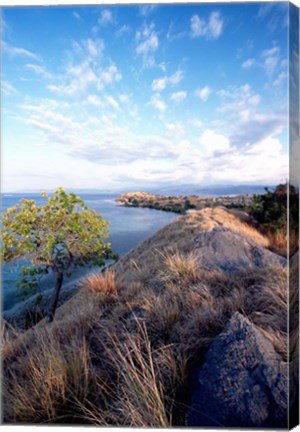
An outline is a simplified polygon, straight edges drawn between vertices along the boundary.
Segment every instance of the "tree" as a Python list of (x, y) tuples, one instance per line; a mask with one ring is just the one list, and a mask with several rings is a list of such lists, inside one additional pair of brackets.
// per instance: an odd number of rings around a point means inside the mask
[[(254, 195), (248, 206), (250, 214), (269, 231), (274, 233), (279, 230), (287, 230), (287, 208), (288, 200), (287, 196), (288, 192), (288, 184), (281, 184), (276, 187), (274, 191), (269, 190), (269, 188), (265, 188), (265, 194), (261, 195)], [(290, 194), (294, 193), (294, 190), (291, 186), (290, 190)]]
[(82, 199), (73, 193), (67, 194), (62, 187), (55, 191), (53, 196), (49, 196), (45, 193), (40, 194), (47, 200), (45, 205), (39, 207), (34, 200), (21, 199), (21, 205), (17, 204), (2, 214), (2, 258), (4, 262), (15, 260), (24, 257), (29, 261), (31, 265), (22, 267), (22, 277), (18, 284), (22, 290), (23, 298), (36, 294), (40, 277), (50, 272), (54, 274), (56, 281), (47, 316), (47, 322), (53, 321), (61, 288), (65, 275), (69, 276), (76, 267), (92, 264), (103, 267), (108, 259), (117, 259), (117, 256), (113, 254), (109, 243), (104, 242), (108, 235), (108, 222), (104, 220), (100, 214), (86, 206)]

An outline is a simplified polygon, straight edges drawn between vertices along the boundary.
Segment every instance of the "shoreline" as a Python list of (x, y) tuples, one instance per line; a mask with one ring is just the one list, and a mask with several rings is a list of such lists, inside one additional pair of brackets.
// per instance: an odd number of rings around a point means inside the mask
[(240, 194), (238, 195), (234, 194), (223, 196), (214, 196), (210, 197), (206, 196), (188, 195), (160, 195), (143, 192), (131, 192), (120, 195), (115, 200), (118, 204), (127, 207), (133, 207), (146, 208), (184, 215), (190, 210), (201, 210), (207, 207), (213, 208), (222, 206), (228, 209), (238, 209), (242, 210), (245, 209), (252, 198), (252, 194)]

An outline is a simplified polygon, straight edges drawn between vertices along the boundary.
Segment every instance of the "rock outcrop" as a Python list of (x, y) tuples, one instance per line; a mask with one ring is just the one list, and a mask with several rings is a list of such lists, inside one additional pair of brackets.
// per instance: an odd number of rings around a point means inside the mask
[(201, 268), (221, 270), (229, 272), (246, 268), (260, 268), (269, 265), (286, 265), (286, 259), (272, 252), (261, 246), (245, 235), (231, 229), (224, 227), (218, 227), (208, 231), (204, 231), (198, 234), (194, 241), (195, 249), (199, 257), (199, 267)]
[(230, 319), (222, 333), (215, 339), (206, 355), (204, 363), (195, 369), (193, 373), (192, 396), (192, 402), (187, 414), (187, 426), (234, 427), (258, 427), (262, 428), (273, 427), (279, 428), (287, 427), (288, 393), (287, 365), (275, 351), (272, 345), (248, 319), (237, 312)]

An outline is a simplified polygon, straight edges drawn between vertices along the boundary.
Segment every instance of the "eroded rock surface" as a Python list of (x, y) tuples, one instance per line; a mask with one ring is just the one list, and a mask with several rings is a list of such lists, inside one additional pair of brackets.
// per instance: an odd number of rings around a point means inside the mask
[(195, 239), (195, 248), (199, 256), (199, 267), (210, 269), (220, 269), (229, 272), (246, 268), (260, 268), (269, 265), (275, 265), (286, 266), (286, 259), (262, 247), (245, 235), (224, 227), (219, 227), (208, 231), (201, 232)]
[(192, 402), (187, 415), (187, 426), (236, 427), (267, 427), (280, 428), (287, 427), (288, 393), (287, 366), (275, 351), (272, 345), (248, 319), (236, 312), (231, 318), (222, 333), (215, 339), (206, 355), (204, 363), (194, 370), (192, 387)]

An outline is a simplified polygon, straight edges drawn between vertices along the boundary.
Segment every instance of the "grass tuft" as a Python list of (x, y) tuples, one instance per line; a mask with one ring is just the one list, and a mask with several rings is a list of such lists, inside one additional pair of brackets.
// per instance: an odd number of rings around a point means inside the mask
[(161, 278), (166, 281), (173, 282), (180, 282), (185, 284), (192, 283), (198, 280), (199, 274), (197, 255), (193, 251), (187, 254), (183, 254), (179, 252), (175, 252), (177, 253), (162, 254), (164, 264), (165, 268), (161, 273)]
[(115, 283), (115, 274), (110, 268), (103, 273), (96, 273), (89, 276), (84, 280), (84, 288), (86, 291), (94, 294), (115, 295), (117, 294)]

